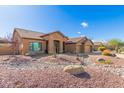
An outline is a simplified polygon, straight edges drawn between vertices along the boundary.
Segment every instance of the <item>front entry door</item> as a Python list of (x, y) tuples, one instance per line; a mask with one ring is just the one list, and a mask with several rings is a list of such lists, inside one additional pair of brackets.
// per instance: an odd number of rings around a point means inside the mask
[(46, 48), (45, 53), (49, 54), (48, 53), (48, 39), (46, 42)]
[(54, 40), (54, 51), (57, 53), (59, 53), (60, 47), (60, 42), (58, 40)]

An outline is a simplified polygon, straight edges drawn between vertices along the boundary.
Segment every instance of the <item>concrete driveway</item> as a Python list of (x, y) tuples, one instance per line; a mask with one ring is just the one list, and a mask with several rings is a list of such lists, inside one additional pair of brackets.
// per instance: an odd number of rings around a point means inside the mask
[(117, 54), (116, 53), (117, 57), (122, 58), (124, 59), (124, 54)]

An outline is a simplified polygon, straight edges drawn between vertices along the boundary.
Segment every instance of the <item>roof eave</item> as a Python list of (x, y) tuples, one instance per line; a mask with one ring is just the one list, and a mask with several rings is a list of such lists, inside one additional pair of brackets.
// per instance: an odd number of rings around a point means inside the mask
[(39, 40), (45, 41), (45, 39), (41, 38), (42, 39), (38, 38), (40, 39), (36, 38), (34, 38), (22, 37), (22, 39), (28, 39)]

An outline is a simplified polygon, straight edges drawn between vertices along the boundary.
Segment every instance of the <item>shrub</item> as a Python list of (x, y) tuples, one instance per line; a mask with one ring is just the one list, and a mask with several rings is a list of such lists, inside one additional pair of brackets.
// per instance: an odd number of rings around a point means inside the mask
[(101, 53), (103, 54), (101, 55), (112, 56), (111, 51), (109, 50), (105, 50)]
[(109, 60), (105, 60), (105, 61), (104, 63), (103, 61), (99, 63), (103, 64), (111, 64), (113, 63)]
[(101, 46), (99, 48), (98, 46), (98, 51), (104, 51), (106, 48), (107, 47)]
[(112, 64), (111, 60), (107, 60), (106, 59), (105, 64)]
[(97, 60), (95, 61), (100, 62), (105, 62), (105, 59), (101, 58), (97, 58)]

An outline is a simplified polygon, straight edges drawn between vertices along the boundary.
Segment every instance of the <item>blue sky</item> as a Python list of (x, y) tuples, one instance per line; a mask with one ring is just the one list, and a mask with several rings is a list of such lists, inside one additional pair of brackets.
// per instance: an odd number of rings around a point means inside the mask
[(0, 36), (2, 36), (3, 38), (4, 35), (12, 33), (14, 28), (16, 27), (21, 28), (37, 31), (46, 33), (58, 30), (62, 32), (67, 36), (72, 37), (77, 37), (81, 35), (86, 36), (92, 39), (93, 40), (101, 41), (102, 40), (108, 40), (112, 38), (116, 38), (123, 39), (124, 41), (124, 6), (79, 6), (46, 6), (40, 5), (42, 6), (0, 6)]

